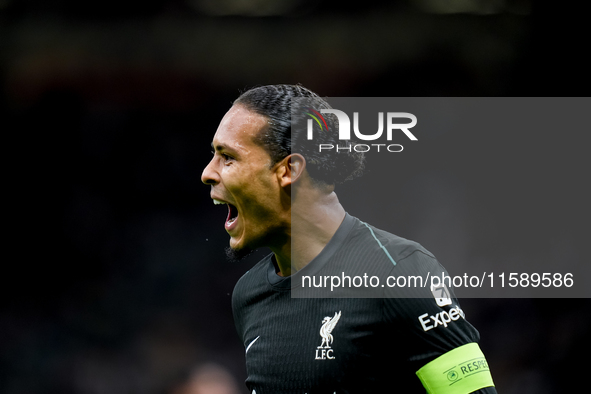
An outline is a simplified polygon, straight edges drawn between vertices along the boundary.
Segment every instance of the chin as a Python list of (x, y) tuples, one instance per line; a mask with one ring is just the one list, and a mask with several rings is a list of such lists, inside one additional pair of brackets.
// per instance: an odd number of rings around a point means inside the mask
[(253, 236), (253, 234), (248, 234), (248, 236), (243, 232), (238, 233), (240, 234), (235, 234), (235, 236), (230, 236), (229, 247), (230, 248), (240, 253), (243, 250), (254, 250), (262, 246), (260, 240), (257, 236)]
[(231, 236), (229, 244), (229, 248), (233, 250), (238, 252), (243, 249), (248, 249), (248, 247), (245, 242), (240, 242), (243, 240), (236, 239), (232, 237)]
[(238, 249), (231, 246), (227, 246), (225, 252), (226, 250), (226, 255), (228, 259), (232, 262), (237, 262), (243, 259), (247, 256), (254, 251), (254, 249), (247, 247), (242, 247)]

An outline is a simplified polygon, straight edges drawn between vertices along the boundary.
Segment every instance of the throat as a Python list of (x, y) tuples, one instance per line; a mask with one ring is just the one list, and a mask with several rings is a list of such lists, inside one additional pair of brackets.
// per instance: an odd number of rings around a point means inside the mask
[[(272, 261), (277, 275), (283, 277), (288, 277), (292, 275), (294, 273), (298, 271), (296, 270), (292, 270), (291, 261), (289, 260), (284, 260), (280, 258), (278, 259), (277, 253), (273, 255)], [(280, 260), (281, 262), (277, 261)]]

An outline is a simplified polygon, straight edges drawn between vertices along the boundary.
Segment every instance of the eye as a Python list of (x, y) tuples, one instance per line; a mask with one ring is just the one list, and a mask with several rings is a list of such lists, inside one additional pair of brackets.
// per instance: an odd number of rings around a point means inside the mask
[(229, 154), (223, 153), (220, 154), (225, 161), (228, 161), (233, 160), (233, 157), (228, 155)]

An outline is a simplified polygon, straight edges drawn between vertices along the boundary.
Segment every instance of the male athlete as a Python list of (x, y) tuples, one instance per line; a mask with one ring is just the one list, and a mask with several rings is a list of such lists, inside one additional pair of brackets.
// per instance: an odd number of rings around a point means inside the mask
[[(418, 244), (378, 229), (347, 214), (334, 192), (335, 185), (359, 175), (363, 166), (363, 155), (348, 149), (319, 152), (308, 144), (305, 131), (298, 127), (304, 120), (296, 114), (312, 111), (296, 98), (311, 99), (316, 110), (330, 108), (326, 102), (303, 86), (275, 85), (254, 88), (241, 95), (223, 118), (213, 138), (214, 156), (203, 172), (201, 181), (211, 186), (211, 197), (215, 204), (226, 204), (229, 212), (224, 226), (230, 237), (230, 251), (237, 256), (260, 247), (269, 247), (272, 253), (259, 262), (239, 280), (234, 290), (232, 302), (236, 328), (246, 350), (247, 386), (252, 394), (313, 393), (432, 393), (439, 394), (496, 393), (486, 360), (478, 346), (479, 334), (468, 322), (454, 295), (445, 287), (379, 287), (355, 297), (356, 284), (346, 286), (346, 280), (368, 273), (380, 277), (440, 275), (444, 270), (431, 253)], [(322, 278), (335, 273), (342, 274), (344, 286), (329, 294), (320, 292), (313, 297), (306, 297), (306, 278)], [(339, 142), (335, 133), (323, 133), (320, 138), (337, 146)], [(291, 297), (299, 290), (300, 298)]]

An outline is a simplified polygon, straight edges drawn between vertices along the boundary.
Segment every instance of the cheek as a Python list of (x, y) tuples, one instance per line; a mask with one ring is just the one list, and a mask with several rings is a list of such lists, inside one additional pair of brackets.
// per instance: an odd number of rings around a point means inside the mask
[(222, 170), (222, 177), (225, 188), (233, 195), (237, 202), (245, 212), (266, 210), (264, 209), (273, 205), (273, 201), (278, 198), (279, 194), (277, 180), (273, 171), (269, 169), (266, 163), (254, 163), (248, 166), (244, 162), (231, 165), (224, 166)]
[(260, 212), (260, 213), (268, 216), (274, 213), (277, 206), (279, 194), (278, 186), (268, 171), (262, 172), (248, 179), (248, 180), (243, 191), (246, 209), (252, 209)]
[(242, 191), (247, 189), (250, 181), (253, 177), (247, 170), (237, 165), (231, 165), (223, 165), (221, 171), (221, 175), (222, 181), (226, 189), (231, 192), (235, 195), (239, 195)]

